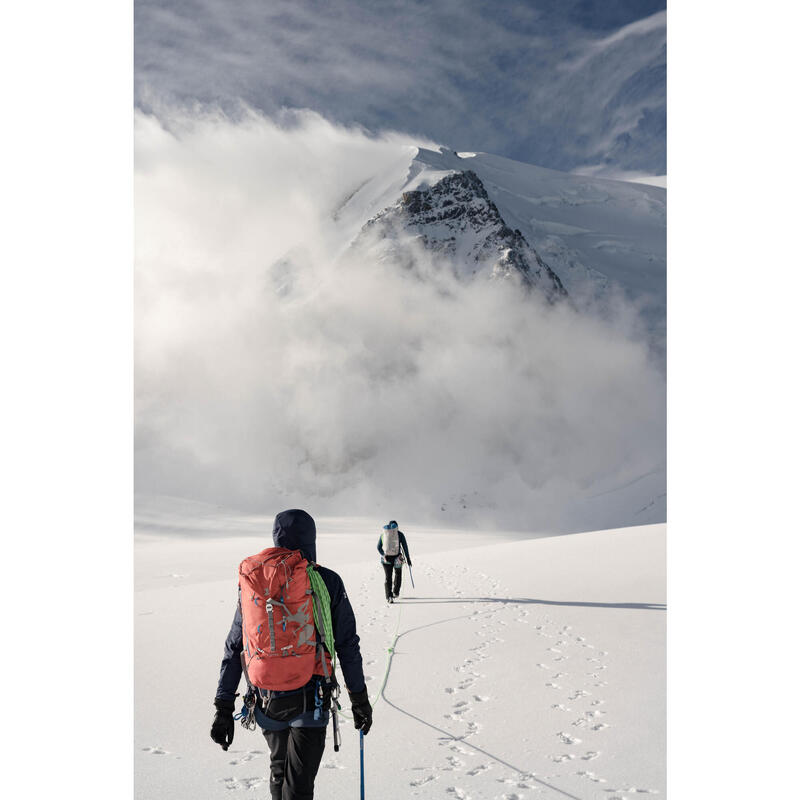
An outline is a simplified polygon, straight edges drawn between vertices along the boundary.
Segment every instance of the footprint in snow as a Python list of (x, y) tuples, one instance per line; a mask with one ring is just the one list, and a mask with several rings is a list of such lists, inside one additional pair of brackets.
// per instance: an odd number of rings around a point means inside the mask
[(480, 774), (489, 770), (491, 766), (487, 764), (483, 764), (477, 766), (471, 770), (469, 770), (466, 774), (470, 776), (476, 776)]
[(571, 754), (561, 754), (557, 755), (551, 755), (550, 758), (553, 761), (557, 763), (561, 763), (565, 761), (574, 760), (575, 756)]
[(603, 783), (607, 780), (599, 777), (595, 773), (588, 771), (578, 771), (576, 774), (580, 777), (584, 777), (596, 783)]
[[(514, 777), (498, 778), (497, 781), (504, 784), (513, 786), (520, 789), (531, 789), (530, 785), (524, 781), (533, 778), (533, 774), (527, 774), (523, 773), (522, 775)], [(518, 797), (520, 796), (512, 794), (510, 795), (503, 795), (504, 798)]]
[(265, 754), (264, 751), (256, 750), (248, 751), (245, 755), (240, 758), (236, 759), (230, 761), (229, 764), (234, 766), (248, 762), (260, 756)]
[(429, 775), (419, 779), (410, 782), (410, 786), (414, 787), (418, 787), (434, 781), (438, 779), (438, 776)]
[(596, 751), (587, 751), (580, 759), (588, 761), (596, 759), (600, 756), (600, 752)]
[(451, 786), (452, 787), (447, 787), (446, 791), (450, 794), (454, 795), (458, 800), (469, 800), (469, 796), (461, 789), (457, 787)]
[(581, 742), (580, 739), (569, 734), (564, 732), (560, 732), (556, 734), (563, 744), (567, 745), (571, 745), (576, 744)]
[(480, 729), (480, 726), (474, 722), (467, 722), (467, 732), (464, 737), (477, 733)]
[(232, 777), (221, 779), (221, 781), (227, 790), (253, 790), (258, 788), (268, 781), (268, 779), (263, 777), (238, 778)]
[(149, 746), (147, 747), (143, 747), (142, 750), (144, 752), (148, 752), (154, 755), (168, 755), (169, 751), (157, 746)]

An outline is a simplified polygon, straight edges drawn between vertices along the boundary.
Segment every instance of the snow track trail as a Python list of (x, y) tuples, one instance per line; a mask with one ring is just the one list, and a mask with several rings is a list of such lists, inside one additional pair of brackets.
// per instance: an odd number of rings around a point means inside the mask
[[(445, 755), (432, 758), (429, 765), (413, 764), (410, 769), (423, 774), (408, 781), (411, 796), (436, 797), (432, 783), (447, 776), (454, 785), (441, 786), (445, 796), (465, 798), (522, 798), (526, 794), (570, 798), (628, 796), (630, 789), (619, 795), (607, 787), (608, 780), (599, 773), (603, 758), (601, 734), (610, 726), (603, 690), (607, 686), (608, 652), (598, 648), (567, 624), (560, 624), (554, 613), (542, 611), (536, 600), (509, 598), (500, 583), (487, 574), (456, 564), (448, 570), (425, 567), (426, 584), (444, 588), (443, 594), (427, 597), (410, 594), (399, 601), (398, 630), (402, 608), (413, 609), (412, 615), (439, 618), (411, 627), (404, 626), (392, 636), (393, 647), (379, 697), (394, 711), (419, 724), (414, 739), (445, 750)], [(492, 677), (497, 659), (504, 660), (517, 643), (530, 643), (531, 631), (535, 640), (536, 670), (517, 698), (524, 712), (526, 701), (534, 712), (536, 696), (558, 701), (548, 705), (555, 714), (549, 715), (550, 752), (541, 753), (513, 764), (502, 748), (492, 752), (482, 743), (480, 718), (493, 701)], [(426, 702), (414, 702), (427, 691), (414, 692), (410, 696), (392, 687), (406, 685), (402, 660), (418, 660), (420, 649), (441, 660), (443, 655), (457, 678), (450, 685), (438, 687), (449, 698), (446, 713), (426, 713)], [(560, 781), (566, 778), (597, 785), (601, 792), (574, 787), (574, 780)], [(465, 586), (483, 590), (481, 596), (465, 596)], [(439, 645), (429, 649), (430, 639), (422, 636), (426, 631), (435, 635)], [(458, 630), (459, 643), (452, 645), (448, 626)], [(375, 707), (376, 725), (381, 725), (386, 714)], [(641, 610), (661, 608), (655, 604), (635, 604)], [(657, 793), (655, 789), (636, 789), (632, 794)], [(447, 609), (443, 617), (429, 606)]]
[[(526, 800), (530, 798), (627, 800), (647, 794), (664, 796), (664, 647), (663, 524), (641, 528), (508, 542), (488, 535), (481, 546), (445, 547), (432, 535), (427, 543), (408, 537), (414, 555), (416, 590), (405, 579), (400, 599), (390, 606), (383, 601), (383, 573), (377, 559), (337, 564), (320, 545), (319, 557), (342, 574), (357, 617), (366, 677), (374, 712), (373, 729), (365, 739), (366, 797), (387, 800), (410, 798), (454, 800)], [(213, 694), (222, 644), (232, 612), (232, 580), (191, 585), (191, 574), (167, 587), (137, 592), (137, 797), (266, 797), (268, 757), (263, 737), (237, 727), (234, 743), (225, 754), (208, 739)], [(343, 749), (334, 754), (330, 739), (317, 780), (317, 797), (334, 800), (358, 796), (358, 740), (347, 713), (342, 715)], [(170, 620), (184, 603), (201, 606), (185, 635), (187, 641), (200, 637), (202, 654), (183, 676), (158, 670), (156, 662), (181, 649)], [(374, 547), (371, 534), (341, 550), (363, 556), (365, 547)], [(178, 721), (175, 694), (191, 698)], [(183, 572), (179, 560), (161, 575)], [(230, 563), (237, 564), (240, 551), (231, 546)]]

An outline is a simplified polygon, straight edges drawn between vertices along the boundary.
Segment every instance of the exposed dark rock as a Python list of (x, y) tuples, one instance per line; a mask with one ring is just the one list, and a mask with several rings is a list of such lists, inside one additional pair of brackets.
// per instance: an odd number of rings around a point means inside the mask
[(560, 279), (525, 239), (520, 230), (513, 230), (507, 225), (476, 174), (468, 170), (449, 174), (430, 187), (404, 192), (399, 202), (383, 211), (367, 222), (362, 231), (362, 236), (370, 234), (383, 238), (400, 238), (402, 234), (410, 235), (432, 253), (444, 255), (451, 259), (459, 276), (468, 278), (486, 271), (494, 278), (517, 279), (526, 287), (540, 289), (552, 302), (567, 295)]

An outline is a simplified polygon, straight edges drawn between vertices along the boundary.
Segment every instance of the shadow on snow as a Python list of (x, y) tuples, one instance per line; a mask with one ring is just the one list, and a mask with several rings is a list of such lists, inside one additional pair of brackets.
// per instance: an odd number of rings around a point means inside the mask
[(438, 603), (490, 603), (513, 604), (532, 604), (556, 606), (598, 608), (613, 608), (639, 610), (666, 610), (666, 605), (661, 603), (643, 603), (629, 602), (613, 603), (582, 601), (561, 601), (532, 598), (467, 597), (424, 597), (408, 596), (396, 602), (415, 604)]

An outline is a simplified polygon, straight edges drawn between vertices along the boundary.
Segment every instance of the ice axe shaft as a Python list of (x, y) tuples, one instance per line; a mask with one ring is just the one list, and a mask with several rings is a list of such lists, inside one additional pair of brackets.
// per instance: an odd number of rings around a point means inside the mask
[(413, 573), (410, 565), (408, 565), (410, 578), (410, 580), (411, 578), (412, 588), (415, 588), (413, 577)]
[(361, 800), (364, 800), (365, 795), (364, 772), (364, 735), (363, 730), (360, 730), (360, 796)]

